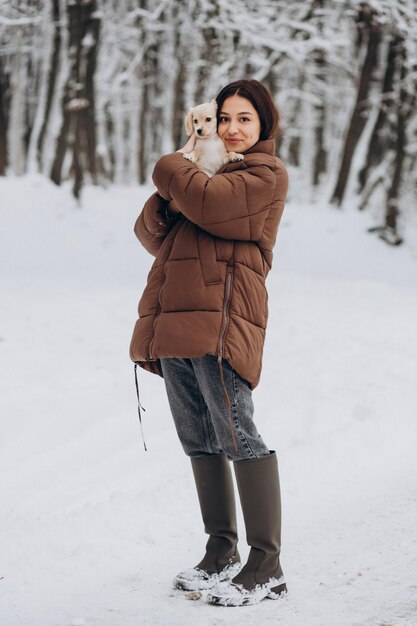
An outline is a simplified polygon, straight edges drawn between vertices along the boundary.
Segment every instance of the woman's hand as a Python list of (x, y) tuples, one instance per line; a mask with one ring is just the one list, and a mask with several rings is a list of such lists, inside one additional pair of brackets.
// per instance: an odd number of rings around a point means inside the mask
[(194, 133), (193, 133), (184, 146), (178, 150), (177, 151), (177, 152), (182, 153), (186, 153), (190, 152), (194, 149), (196, 137)]

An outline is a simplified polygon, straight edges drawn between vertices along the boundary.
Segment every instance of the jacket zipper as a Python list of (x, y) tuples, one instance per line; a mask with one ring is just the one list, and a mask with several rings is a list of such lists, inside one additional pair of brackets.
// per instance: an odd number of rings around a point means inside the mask
[(233, 274), (233, 270), (232, 266), (228, 266), (227, 269), (224, 304), (223, 305), (223, 314), (221, 330), (219, 339), (218, 358), (218, 362), (220, 363), (223, 357), (224, 343), (224, 337), (228, 326), (229, 320), (229, 305), (230, 303), (232, 290), (231, 290)]
[(148, 361), (154, 361), (158, 360), (156, 359), (152, 356), (152, 352), (151, 347), (154, 341), (155, 333), (155, 327), (156, 321), (160, 313), (161, 307), (159, 300), (158, 302), (157, 310), (156, 312), (153, 323), (153, 331), (152, 338), (149, 344), (148, 355)]
[(223, 367), (222, 362), (224, 347), (224, 339), (229, 323), (229, 308), (232, 291), (233, 267), (228, 264), (227, 269), (225, 289), (225, 295), (223, 307), (223, 314), (221, 330), (219, 339), (218, 356), (217, 360), (220, 370), (221, 383), (223, 387), (226, 406), (229, 418), (229, 423), (231, 435), (235, 451), (237, 452), (238, 448), (234, 431), (234, 425), (231, 410), (231, 405), (224, 379)]

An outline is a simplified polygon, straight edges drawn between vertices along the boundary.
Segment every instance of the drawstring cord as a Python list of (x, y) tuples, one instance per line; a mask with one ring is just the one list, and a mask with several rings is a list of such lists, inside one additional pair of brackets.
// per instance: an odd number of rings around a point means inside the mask
[(145, 451), (147, 451), (147, 449), (144, 437), (142, 422), (141, 414), (140, 409), (144, 411), (146, 411), (144, 407), (141, 405), (139, 397), (139, 388), (138, 384), (137, 367), (137, 363), (134, 364), (135, 383), (137, 396), (138, 406), (138, 414), (141, 431), (142, 437), (143, 442)]
[(225, 402), (227, 407), (229, 418), (229, 423), (230, 431), (232, 436), (235, 452), (239, 451), (238, 450), (235, 436), (234, 429), (233, 421), (231, 413), (231, 405), (230, 401), (225, 384), (224, 377), (224, 373), (222, 363), (222, 358), (220, 353), (217, 361), (220, 369), (220, 373), (221, 381), (223, 386)]

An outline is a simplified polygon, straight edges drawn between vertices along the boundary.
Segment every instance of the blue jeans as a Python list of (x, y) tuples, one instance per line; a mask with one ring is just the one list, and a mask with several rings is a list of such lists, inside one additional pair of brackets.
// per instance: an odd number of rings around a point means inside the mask
[(269, 449), (263, 441), (253, 421), (254, 409), (251, 390), (248, 383), (237, 374), (226, 360), (222, 360), (224, 382), (230, 402), (230, 415), (227, 404), (217, 357), (210, 355), (196, 358), (164, 358), (160, 360), (170, 407), (180, 441), (186, 454), (191, 457), (196, 457), (223, 452), (233, 461), (255, 458), (269, 455)]

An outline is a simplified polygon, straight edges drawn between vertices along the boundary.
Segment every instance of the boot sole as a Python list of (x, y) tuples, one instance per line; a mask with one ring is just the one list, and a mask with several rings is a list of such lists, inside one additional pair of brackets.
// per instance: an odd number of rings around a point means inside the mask
[(230, 580), (239, 573), (242, 566), (240, 562), (228, 566), (219, 573), (212, 574), (205, 580), (194, 579), (181, 578), (179, 574), (174, 580), (174, 588), (184, 591), (206, 591), (211, 589), (221, 582), (224, 582)]
[(254, 590), (242, 593), (241, 592), (238, 586), (232, 583), (231, 595), (227, 593), (220, 595), (213, 595), (209, 593), (207, 597), (207, 602), (214, 605), (228, 607), (249, 606), (257, 604), (264, 599), (278, 600), (287, 594), (287, 587), (284, 581), (277, 585), (278, 579), (270, 582), (272, 583), (262, 585), (258, 585)]

